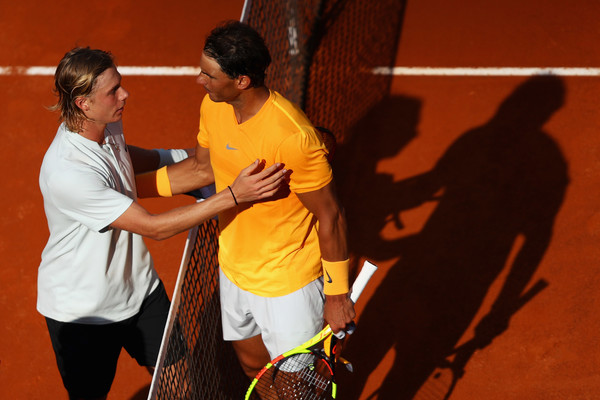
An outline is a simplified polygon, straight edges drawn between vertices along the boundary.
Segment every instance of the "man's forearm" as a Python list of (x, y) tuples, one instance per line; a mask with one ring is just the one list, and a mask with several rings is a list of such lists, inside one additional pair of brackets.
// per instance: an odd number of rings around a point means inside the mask
[(347, 237), (346, 228), (346, 221), (341, 211), (339, 211), (329, 219), (319, 220), (319, 230), (318, 232), (321, 255), (324, 260), (331, 261), (342, 261), (348, 259)]
[(171, 190), (173, 195), (185, 193), (214, 183), (214, 175), (210, 163), (199, 164), (194, 157), (190, 157), (185, 160), (167, 167), (167, 172)]
[(144, 173), (158, 169), (160, 164), (160, 156), (158, 152), (154, 150), (148, 149), (144, 149), (136, 146), (128, 145), (128, 150), (135, 174), (139, 174)]

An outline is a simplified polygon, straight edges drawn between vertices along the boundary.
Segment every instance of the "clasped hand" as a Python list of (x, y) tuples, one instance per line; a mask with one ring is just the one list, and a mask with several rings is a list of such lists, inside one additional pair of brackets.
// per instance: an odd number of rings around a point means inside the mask
[(267, 198), (272, 196), (278, 191), (280, 187), (285, 181), (287, 171), (282, 163), (276, 163), (269, 167), (265, 168), (266, 161), (257, 160), (242, 170), (231, 186), (231, 188), (238, 203), (250, 202)]

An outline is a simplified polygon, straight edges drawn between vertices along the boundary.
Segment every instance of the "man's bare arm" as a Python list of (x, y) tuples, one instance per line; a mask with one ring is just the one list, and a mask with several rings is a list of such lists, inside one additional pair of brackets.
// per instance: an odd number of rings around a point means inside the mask
[(214, 176), (211, 165), (210, 160), (209, 150), (198, 145), (197, 144), (194, 156), (186, 159), (180, 162), (167, 167), (167, 172), (171, 188), (172, 194), (182, 194), (208, 185), (214, 183)]
[(348, 255), (345, 218), (337, 200), (334, 189), (333, 181), (324, 187), (315, 191), (304, 193), (297, 193), (298, 198), (309, 211), (315, 215), (319, 222), (319, 242), (321, 250), (322, 258), (328, 261), (340, 261), (348, 259)]
[(118, 218), (109, 226), (113, 228), (124, 230), (157, 240), (162, 240), (189, 229), (227, 209), (235, 207), (236, 203), (240, 204), (270, 197), (277, 191), (284, 180), (286, 170), (281, 169), (280, 163), (264, 169), (262, 163), (257, 160), (252, 164), (244, 169), (236, 179), (231, 186), (234, 195), (227, 189), (215, 194), (205, 201), (177, 208), (158, 215), (151, 214), (140, 205), (135, 202)]
[(127, 145), (128, 149), (134, 170), (135, 174), (143, 173), (155, 170), (159, 167), (160, 159), (159, 153), (155, 150), (151, 149), (146, 149), (131, 145)]
[[(306, 193), (297, 193), (298, 197), (303, 204), (319, 221), (318, 235), (322, 258), (327, 261), (334, 262), (348, 260), (348, 255), (346, 225), (346, 221), (335, 194), (333, 181), (319, 190)], [(330, 325), (334, 333), (344, 329), (350, 324), (355, 316), (353, 305), (347, 294), (327, 295), (324, 310), (324, 318)]]

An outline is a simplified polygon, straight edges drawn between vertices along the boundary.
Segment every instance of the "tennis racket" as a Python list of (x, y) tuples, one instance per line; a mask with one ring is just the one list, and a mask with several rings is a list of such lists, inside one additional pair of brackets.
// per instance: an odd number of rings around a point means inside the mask
[[(299, 346), (280, 355), (267, 364), (257, 375), (250, 385), (246, 393), (245, 400), (258, 399), (292, 399), (296, 400), (307, 399), (336, 399), (337, 387), (334, 379), (335, 371), (335, 364), (338, 359), (346, 364), (347, 368), (351, 370), (351, 365), (336, 354), (337, 348), (337, 339), (328, 324), (324, 329), (311, 339)], [(378, 268), (366, 260), (351, 289), (350, 299), (355, 303), (373, 274)]]

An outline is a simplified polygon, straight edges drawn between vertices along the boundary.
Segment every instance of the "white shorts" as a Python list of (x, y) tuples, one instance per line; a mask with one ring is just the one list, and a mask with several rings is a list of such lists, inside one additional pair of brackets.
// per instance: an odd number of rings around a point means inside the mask
[(262, 297), (241, 289), (229, 280), (220, 269), (220, 291), (223, 333), (224, 340), (231, 341), (243, 340), (261, 334), (264, 343), (272, 359), (281, 354), (309, 340), (323, 328), (323, 309), (324, 305), (323, 282), (322, 278), (318, 278), (302, 288), (288, 295), (277, 297)]

